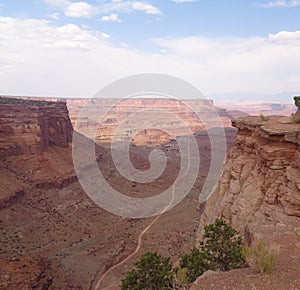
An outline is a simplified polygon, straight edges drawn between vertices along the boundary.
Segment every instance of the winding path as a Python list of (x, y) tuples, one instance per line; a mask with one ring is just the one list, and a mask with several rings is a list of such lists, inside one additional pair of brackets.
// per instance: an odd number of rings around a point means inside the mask
[[(175, 192), (174, 183), (172, 186), (172, 198), (169, 204), (168, 205), (147, 227), (139, 234), (138, 238), (138, 242), (136, 247), (134, 251), (128, 256), (123, 260), (108, 269), (104, 273), (99, 279), (96, 284), (94, 288), (94, 290), (99, 290), (100, 288), (101, 283), (108, 274), (115, 269), (122, 265), (130, 259), (135, 255), (137, 254), (141, 247), (142, 243), (142, 239), (145, 233), (150, 229), (153, 224), (157, 222), (162, 215), (167, 211), (172, 204), (174, 200)], [(188, 168), (182, 178), (185, 176), (189, 169), (190, 165), (190, 159), (188, 159)], [(189, 144), (189, 140), (188, 142), (188, 157), (189, 155), (190, 151)], [(103, 290), (108, 289), (108, 287), (104, 288), (102, 288)]]
[(117, 268), (122, 265), (135, 255), (140, 250), (142, 243), (142, 239), (145, 233), (150, 229), (153, 224), (157, 222), (157, 221), (161, 216), (162, 214), (166, 212), (169, 207), (172, 203), (174, 199), (174, 193), (175, 195), (174, 189), (174, 185), (172, 185), (172, 198), (170, 203), (169, 204), (156, 218), (142, 231), (138, 237), (138, 242), (136, 247), (134, 251), (128, 256), (123, 260), (110, 268), (101, 276), (96, 285), (94, 288), (94, 290), (98, 290), (101, 284), (101, 283), (108, 274), (113, 270)]

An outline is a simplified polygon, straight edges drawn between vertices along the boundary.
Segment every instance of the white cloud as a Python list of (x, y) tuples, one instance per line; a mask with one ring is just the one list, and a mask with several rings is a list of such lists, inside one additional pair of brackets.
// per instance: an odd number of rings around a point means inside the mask
[(278, 0), (274, 1), (271, 1), (267, 3), (263, 4), (258, 4), (258, 6), (266, 8), (274, 8), (278, 7), (289, 8), (300, 6), (300, 0), (284, 1), (286, 0)]
[(1, 94), (45, 95), (62, 96), (91, 96), (105, 85), (119, 78), (133, 74), (148, 72), (166, 73), (182, 78), (191, 83), (207, 94), (230, 92), (235, 93), (276, 93), (284, 91), (300, 92), (300, 49), (299, 32), (281, 32), (264, 37), (211, 39), (203, 37), (192, 37), (176, 39), (158, 39), (154, 40), (157, 50), (157, 54), (142, 52), (122, 44), (116, 46), (111, 43), (104, 32), (92, 31), (71, 23), (55, 28), (49, 21), (32, 19), (22, 20), (5, 17), (0, 17), (0, 60)]
[[(146, 2), (135, 1), (131, 1), (113, 0), (110, 2), (102, 2), (97, 6), (93, 6), (86, 2), (81, 1), (77, 2), (73, 2), (69, 0), (43, 0), (48, 4), (57, 7), (63, 11), (66, 16), (70, 17), (81, 18), (87, 18), (97, 14), (104, 14), (104, 15), (104, 19), (108, 19), (105, 15), (111, 13), (116, 15), (116, 12), (123, 13), (131, 13), (136, 11), (140, 11), (146, 14), (152, 14), (157, 15), (162, 14), (159, 8), (153, 5)], [(119, 22), (118, 20), (114, 22)]]
[(86, 18), (91, 17), (94, 13), (95, 12), (93, 6), (92, 7), (89, 3), (83, 2), (79, 1), (81, 2), (75, 2), (70, 4), (65, 11), (65, 15), (69, 17), (82, 18), (80, 17)]
[[(96, 8), (93, 7), (93, 6), (86, 2), (81, 1), (77, 2), (73, 2), (69, 0), (43, 0), (48, 4), (54, 6), (62, 10), (66, 16), (70, 17), (79, 18), (88, 18), (92, 16), (96, 13)], [(53, 13), (56, 14), (58, 13)]]
[(108, 22), (119, 22), (120, 24), (121, 20), (118, 16), (118, 14), (112, 13), (110, 15), (106, 15), (101, 17), (101, 21)]
[(49, 14), (49, 17), (53, 19), (58, 20), (60, 19), (60, 13), (51, 13), (53, 14)]
[(101, 35), (102, 37), (106, 39), (110, 38), (110, 35), (106, 33), (102, 32)]
[(173, 2), (180, 3), (193, 2), (198, 2), (198, 0), (172, 0)]
[(66, 9), (72, 2), (68, 0), (44, 0), (44, 2), (50, 5), (58, 7), (62, 9)]
[[(87, 50), (91, 49), (93, 43), (99, 39), (97, 34), (81, 28), (74, 24), (68, 24), (58, 27), (51, 27), (48, 21), (44, 20), (30, 19), (25, 20), (15, 19), (8, 17), (0, 17), (0, 34), (4, 37), (0, 42), (3, 46), (16, 45), (19, 43), (25, 49), (36, 49), (40, 48), (43, 52), (45, 48), (77, 49), (83, 49)], [(8, 49), (8, 51), (19, 51), (16, 47), (15, 49)], [(22, 56), (21, 49), (18, 53)], [(31, 57), (35, 57), (33, 53)], [(24, 61), (27, 59), (24, 56)], [(3, 50), (1, 50), (2, 54)]]
[(132, 7), (134, 10), (146, 12), (144, 13), (148, 14), (161, 14), (161, 11), (156, 7), (150, 4), (143, 2), (133, 2), (132, 5)]
[(292, 41), (299, 41), (300, 43), (300, 31), (291, 32), (287, 31), (282, 31), (276, 34), (270, 34), (268, 37), (268, 39), (275, 41), (281, 42)]
[[(295, 39), (288, 42), (277, 42), (269, 36), (268, 38), (257, 37), (241, 39), (225, 38), (227, 39), (190, 38), (167, 40), (166, 39), (156, 40), (156, 43), (166, 50), (177, 59), (184, 60), (185, 64), (181, 64), (182, 69), (189, 67), (188, 75), (197, 83), (197, 78), (203, 82), (208, 90), (216, 93), (229, 92), (242, 92), (253, 93), (257, 92), (272, 93), (276, 93), (284, 91), (300, 91), (300, 45), (299, 41)], [(195, 74), (196, 78), (190, 75)]]
[(113, 12), (126, 13), (131, 13), (135, 11), (139, 11), (143, 12), (147, 14), (152, 14), (157, 15), (162, 14), (162, 13), (159, 8), (153, 5), (146, 2), (134, 1), (118, 1), (116, 0), (109, 3), (102, 3), (99, 7), (99, 11), (100, 13), (105, 14)]

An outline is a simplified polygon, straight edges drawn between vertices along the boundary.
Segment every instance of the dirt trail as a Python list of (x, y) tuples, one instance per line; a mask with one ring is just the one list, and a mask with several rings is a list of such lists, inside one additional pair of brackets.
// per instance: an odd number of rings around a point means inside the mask
[[(174, 186), (173, 184), (172, 189), (172, 198), (168, 206), (151, 222), (140, 234), (138, 238), (138, 242), (136, 247), (134, 251), (122, 261), (118, 263), (110, 268), (101, 276), (96, 285), (94, 288), (94, 290), (98, 290), (101, 284), (101, 283), (108, 274), (113, 270), (124, 264), (126, 262), (136, 254), (137, 254), (141, 247), (142, 243), (142, 239), (145, 233), (150, 229), (152, 225), (158, 221), (161, 216), (162, 215), (166, 212), (172, 203), (174, 199), (174, 193), (175, 195)], [(103, 289), (107, 289), (110, 287), (105, 287), (107, 288), (101, 288)]]
[[(94, 290), (98, 290), (101, 289), (100, 287), (101, 283), (104, 279), (110, 272), (124, 264), (126, 262), (135, 255), (137, 254), (141, 247), (142, 243), (142, 239), (145, 233), (150, 229), (152, 225), (156, 223), (160, 218), (169, 208), (172, 204), (174, 200), (175, 191), (174, 184), (172, 186), (172, 198), (170, 202), (166, 208), (148, 225), (140, 234), (138, 238), (138, 242), (136, 247), (134, 251), (128, 256), (123, 260), (110, 268), (100, 277), (95, 287), (94, 286)], [(190, 159), (188, 159), (188, 168), (182, 178), (186, 175), (189, 170), (190, 166)], [(188, 155), (189, 157), (190, 150), (189, 143), (188, 146)], [(109, 287), (111, 286), (105, 288), (101, 288), (104, 289), (103, 290), (111, 288)]]

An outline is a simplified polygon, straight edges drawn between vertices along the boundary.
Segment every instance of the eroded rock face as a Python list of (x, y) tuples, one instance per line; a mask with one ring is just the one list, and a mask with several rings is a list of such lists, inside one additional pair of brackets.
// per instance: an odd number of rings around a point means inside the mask
[[(113, 140), (123, 141), (131, 137), (134, 144), (144, 146), (153, 146), (169, 142), (176, 136), (181, 136), (216, 127), (215, 119), (210, 123), (212, 113), (217, 115), (219, 119), (219, 125), (226, 127), (231, 127), (231, 119), (232, 115), (226, 110), (215, 107), (212, 100), (186, 100), (182, 101), (173, 99), (161, 98), (130, 98), (128, 99), (67, 99), (68, 106), (72, 123), (81, 134), (93, 139), (96, 131), (96, 141), (99, 143), (111, 142)], [(81, 108), (89, 108), (90, 115), (84, 117), (80, 115)], [(138, 123), (143, 125), (144, 130), (137, 129), (136, 119)], [(99, 112), (105, 112), (102, 120), (98, 120)], [(146, 117), (145, 112), (153, 110), (151, 117)], [(116, 133), (116, 129), (121, 125), (125, 128)]]
[[(284, 225), (288, 228), (293, 222), (299, 223), (300, 211), (300, 124), (279, 124), (280, 118), (272, 118), (267, 121), (263, 121), (258, 117), (246, 117), (238, 119), (232, 123), (239, 130), (235, 144), (229, 154), (217, 187), (206, 203), (204, 213), (201, 219), (198, 234), (198, 240), (201, 240), (205, 224), (213, 223), (217, 217), (222, 217), (243, 234), (245, 238), (251, 240), (256, 235), (262, 234), (267, 229), (271, 235), (277, 224)], [(269, 224), (264, 228), (263, 223)]]
[(44, 151), (50, 146), (54, 146), (67, 147), (71, 141), (73, 129), (68, 115), (68, 111), (65, 103), (59, 102), (44, 102), (37, 106), (38, 101), (32, 102), (20, 101), (20, 103), (0, 103), (0, 155), (15, 155), (35, 153), (40, 153)]

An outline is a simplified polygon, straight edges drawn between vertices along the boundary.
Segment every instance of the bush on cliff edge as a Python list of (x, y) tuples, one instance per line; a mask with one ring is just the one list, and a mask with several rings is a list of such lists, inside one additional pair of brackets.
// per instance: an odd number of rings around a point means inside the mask
[(200, 242), (200, 249), (194, 247), (189, 253), (182, 256), (180, 263), (180, 269), (186, 269), (186, 278), (188, 282), (193, 282), (207, 270), (215, 270), (228, 271), (232, 269), (240, 268), (245, 266), (245, 262), (242, 249), (242, 239), (239, 233), (231, 227), (222, 219), (216, 219), (215, 223), (210, 225), (205, 226), (204, 233), (204, 241)]
[[(216, 270), (227, 271), (233, 269), (240, 268), (245, 266), (245, 262), (242, 249), (242, 239), (239, 233), (228, 225), (223, 219), (217, 219), (214, 224), (205, 226), (204, 237), (204, 241), (200, 243), (200, 248), (194, 247), (188, 254), (182, 255), (180, 262), (180, 267), (174, 270), (169, 257), (165, 258), (154, 252), (148, 252), (141, 256), (140, 260), (135, 263), (135, 269), (128, 272), (126, 277), (122, 280), (121, 287), (122, 290), (138, 290), (147, 289), (151, 290), (160, 289), (176, 289), (180, 286), (194, 281), (207, 270)], [(174, 278), (176, 274), (176, 280)]]
[(172, 264), (169, 257), (165, 258), (157, 253), (153, 252), (147, 252), (141, 256), (140, 260), (135, 263), (135, 269), (128, 272), (126, 278), (122, 280), (121, 289), (124, 290), (136, 290), (147, 289), (151, 290), (162, 289), (160, 290), (168, 289), (172, 289), (173, 281), (174, 274), (172, 268)]

